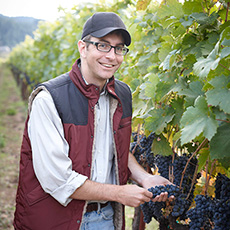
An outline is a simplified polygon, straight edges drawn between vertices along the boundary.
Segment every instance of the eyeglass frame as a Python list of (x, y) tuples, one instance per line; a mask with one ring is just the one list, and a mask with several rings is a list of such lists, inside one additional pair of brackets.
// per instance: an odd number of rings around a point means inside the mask
[[(114, 48), (115, 54), (122, 56), (125, 56), (129, 51), (130, 50), (126, 47), (113, 46), (104, 42), (96, 42), (88, 40), (81, 40), (84, 42), (95, 45), (98, 51), (105, 52), (105, 53), (109, 53), (110, 52), (112, 48)], [(98, 45), (101, 45), (99, 44), (104, 44), (110, 47), (111, 48), (107, 51), (105, 51), (98, 49)], [(126, 52), (123, 54), (116, 53), (118, 52), (116, 50), (117, 48), (121, 48), (125, 50)]]

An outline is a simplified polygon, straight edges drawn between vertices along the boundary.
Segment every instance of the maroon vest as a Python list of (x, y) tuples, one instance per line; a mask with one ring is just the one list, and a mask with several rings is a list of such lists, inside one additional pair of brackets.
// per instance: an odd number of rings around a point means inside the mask
[[(92, 152), (94, 136), (94, 109), (99, 97), (100, 92), (95, 85), (86, 85), (77, 66), (77, 61), (70, 72), (62, 75), (43, 84), (50, 92), (58, 112), (63, 124), (65, 137), (69, 145), (69, 156), (72, 160), (73, 170), (90, 177), (92, 161)], [(85, 201), (77, 200), (73, 200), (65, 207), (58, 202), (49, 194), (45, 193), (35, 175), (32, 163), (32, 154), (30, 142), (27, 131), (28, 116), (25, 127), (21, 149), (20, 170), (19, 181), (16, 199), (16, 208), (14, 222), (15, 229), (48, 230), (74, 230), (79, 229), (84, 211)], [(112, 77), (107, 85), (107, 89), (110, 95), (117, 100), (115, 111), (113, 117), (113, 130), (116, 149), (115, 160), (116, 158), (118, 184), (122, 185), (126, 183), (129, 175), (128, 162), (129, 149), (131, 130), (131, 119), (132, 115), (131, 94), (128, 86)], [(122, 229), (124, 229), (124, 213), (120, 214), (114, 216), (122, 216)], [(124, 211), (124, 207), (118, 209), (124, 212)]]

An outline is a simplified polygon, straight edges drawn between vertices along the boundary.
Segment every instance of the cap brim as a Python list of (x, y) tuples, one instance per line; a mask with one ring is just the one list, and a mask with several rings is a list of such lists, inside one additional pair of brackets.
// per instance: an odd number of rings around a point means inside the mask
[(92, 36), (99, 38), (103, 37), (112, 32), (117, 30), (121, 31), (122, 34), (124, 38), (125, 45), (128, 46), (131, 44), (131, 37), (128, 31), (123, 29), (124, 28), (116, 27), (107, 27), (109, 28), (105, 28), (91, 33)]

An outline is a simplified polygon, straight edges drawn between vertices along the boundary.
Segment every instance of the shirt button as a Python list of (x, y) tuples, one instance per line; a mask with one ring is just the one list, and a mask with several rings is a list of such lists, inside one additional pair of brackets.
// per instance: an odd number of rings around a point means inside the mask
[(89, 168), (91, 164), (89, 162), (88, 166)]
[(80, 222), (80, 220), (77, 220), (78, 225)]

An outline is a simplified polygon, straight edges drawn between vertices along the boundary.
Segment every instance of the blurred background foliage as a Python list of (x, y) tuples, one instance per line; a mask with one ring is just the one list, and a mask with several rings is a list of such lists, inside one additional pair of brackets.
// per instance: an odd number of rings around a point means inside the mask
[(199, 171), (205, 169), (208, 174), (211, 166), (215, 160), (215, 168), (211, 170), (214, 177), (220, 170), (229, 176), (230, 158), (230, 73), (230, 27), (229, 0), (186, 0), (182, 2), (175, 0), (165, 0), (160, 3), (149, 0), (117, 0), (109, 3), (104, 0), (97, 4), (83, 2), (73, 7), (71, 12), (61, 9), (65, 14), (54, 22), (40, 22), (38, 29), (34, 33), (34, 38), (27, 36), (25, 41), (16, 46), (11, 52), (8, 63), (17, 79), (21, 79), (28, 85), (27, 89), (29, 93), (37, 83), (48, 80), (70, 70), (72, 65), (79, 56), (77, 43), (81, 36), (82, 28), (86, 20), (94, 13), (100, 11), (111, 11), (120, 15), (132, 36), (132, 43), (128, 54), (122, 66), (115, 76), (129, 85), (133, 94), (133, 130), (136, 131), (141, 124), (141, 131), (147, 135), (154, 131), (158, 138), (154, 140), (152, 147), (153, 153), (164, 155), (187, 153), (195, 153), (199, 159)]

